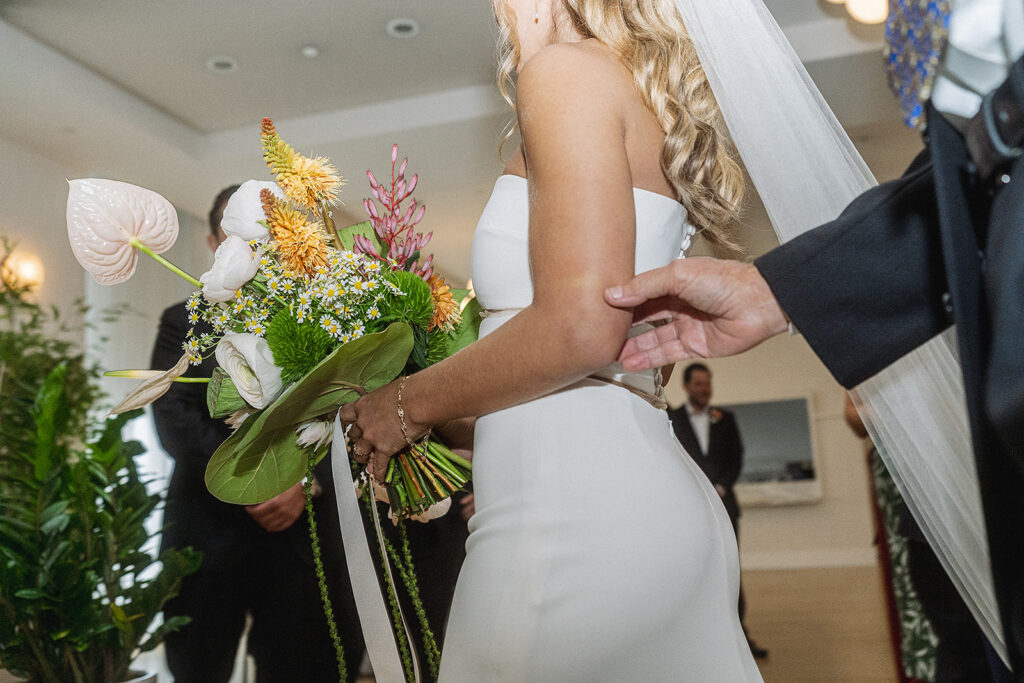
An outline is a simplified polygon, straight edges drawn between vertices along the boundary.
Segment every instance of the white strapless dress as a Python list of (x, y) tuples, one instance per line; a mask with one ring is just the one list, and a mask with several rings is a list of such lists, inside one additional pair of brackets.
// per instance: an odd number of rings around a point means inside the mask
[[(738, 621), (739, 568), (735, 538), (726, 511), (711, 484), (678, 444), (665, 413), (636, 392), (660, 396), (655, 373), (625, 375), (614, 365), (599, 374), (614, 383), (588, 380), (535, 400), (482, 417), (477, 421), (473, 462), (476, 509), (444, 643), (440, 679), (447, 682), (520, 681), (744, 682), (761, 680)], [(485, 308), (496, 312), (483, 320), (480, 336), (490, 333), (533, 300), (528, 254), (528, 193), (525, 179), (508, 175), (500, 177), (476, 229), (472, 260), (474, 289)], [(682, 205), (667, 197), (638, 189), (634, 192), (637, 218), (636, 272), (662, 267), (678, 256), (693, 234)]]

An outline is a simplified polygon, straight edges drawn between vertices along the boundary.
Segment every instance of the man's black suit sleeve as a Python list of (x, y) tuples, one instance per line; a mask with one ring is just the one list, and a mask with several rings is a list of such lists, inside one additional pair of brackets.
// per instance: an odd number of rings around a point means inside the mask
[(923, 152), (900, 179), (879, 185), (855, 199), (837, 220), (807, 232), (754, 261), (787, 315), (837, 380), (850, 389), (950, 326), (943, 300), (947, 282), (941, 249), (933, 173), (928, 152)]
[[(205, 400), (205, 385), (175, 383), (165, 395), (153, 403), (153, 414), (159, 439), (164, 449), (180, 465), (189, 465), (205, 467), (210, 457), (230, 433), (229, 428), (221, 422), (210, 419)], [(162, 316), (151, 359), (153, 369), (166, 369), (172, 367), (182, 355), (182, 343), (188, 330), (187, 313), (183, 304), (167, 309)], [(190, 369), (190, 374), (203, 375), (194, 371)]]
[(726, 436), (725, 442), (729, 445), (725, 452), (729, 454), (723, 461), (720, 473), (720, 481), (714, 482), (721, 485), (727, 489), (731, 489), (736, 483), (742, 470), (744, 449), (737, 423), (733, 414), (723, 411), (722, 430)]

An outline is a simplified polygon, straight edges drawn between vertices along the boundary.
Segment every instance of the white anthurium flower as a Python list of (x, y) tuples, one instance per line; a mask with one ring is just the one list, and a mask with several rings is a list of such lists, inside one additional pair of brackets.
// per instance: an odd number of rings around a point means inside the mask
[(254, 252), (247, 242), (240, 237), (231, 235), (218, 246), (213, 266), (200, 277), (204, 297), (211, 303), (220, 303), (232, 300), (239, 289), (255, 276), (260, 266), (260, 252)]
[[(75, 257), (85, 270), (89, 272), (98, 283), (106, 285), (118, 284), (129, 279), (136, 269), (138, 248), (153, 256), (167, 250), (174, 244), (178, 235), (178, 218), (175, 210), (169, 201), (157, 193), (147, 189), (118, 181), (90, 178), (71, 180), (66, 212), (69, 241)], [(164, 261), (163, 263), (182, 276), (187, 275)]]
[(236, 192), (231, 195), (225, 207), (221, 223), (221, 228), (227, 236), (236, 236), (246, 241), (265, 241), (269, 239), (269, 230), (259, 222), (266, 220), (260, 196), (262, 190), (267, 189), (280, 199), (286, 199), (284, 193), (275, 182), (249, 180), (242, 184)]
[(265, 340), (253, 334), (240, 334), (230, 333), (224, 335), (216, 347), (215, 356), (218, 363), (230, 377), (242, 398), (252, 407), (262, 409), (271, 404), (283, 391), (281, 368), (275, 365), (270, 347)]
[(181, 377), (188, 369), (190, 364), (189, 354), (185, 353), (172, 368), (165, 371), (135, 371), (140, 374), (123, 374), (119, 376), (144, 378), (144, 381), (128, 394), (109, 414), (115, 415), (148, 405), (165, 394), (177, 378)]
[(315, 420), (306, 423), (299, 426), (296, 431), (298, 435), (297, 444), (301, 447), (314, 447), (317, 451), (331, 443), (334, 431), (334, 425), (333, 421)]

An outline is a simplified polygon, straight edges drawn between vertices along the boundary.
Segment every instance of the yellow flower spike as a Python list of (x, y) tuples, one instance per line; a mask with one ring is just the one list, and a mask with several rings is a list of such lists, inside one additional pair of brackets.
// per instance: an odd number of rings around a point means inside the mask
[(301, 211), (280, 200), (265, 188), (260, 194), (271, 237), (276, 247), (278, 258), (287, 271), (312, 275), (318, 268), (327, 266), (330, 255), (328, 244), (329, 238), (320, 223), (309, 223), (307, 216)]
[(279, 136), (273, 123), (269, 118), (263, 118), (261, 125), (261, 137), (264, 158), (269, 168), (275, 173), (278, 184), (291, 201), (314, 212), (319, 212), (321, 203), (331, 203), (337, 201), (337, 190), (344, 183), (334, 166), (324, 157), (309, 158), (299, 154)]

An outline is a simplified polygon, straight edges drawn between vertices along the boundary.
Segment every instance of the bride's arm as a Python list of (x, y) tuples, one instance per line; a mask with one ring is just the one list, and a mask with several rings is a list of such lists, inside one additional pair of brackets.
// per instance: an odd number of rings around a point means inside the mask
[[(491, 334), (452, 357), (406, 379), (401, 399), (411, 437), (423, 432), (426, 427), (462, 417), (481, 415), (535, 398), (579, 380), (616, 359), (631, 323), (631, 313), (608, 306), (601, 295), (606, 287), (629, 279), (634, 275), (635, 220), (631, 176), (624, 144), (624, 73), (610, 58), (577, 46), (556, 45), (534, 56), (519, 76), (517, 108), (529, 171), (530, 225), (529, 251), (534, 290), (533, 303)], [(397, 382), (342, 410), (342, 420), (356, 422), (359, 450), (385, 457), (405, 446), (397, 415)]]

